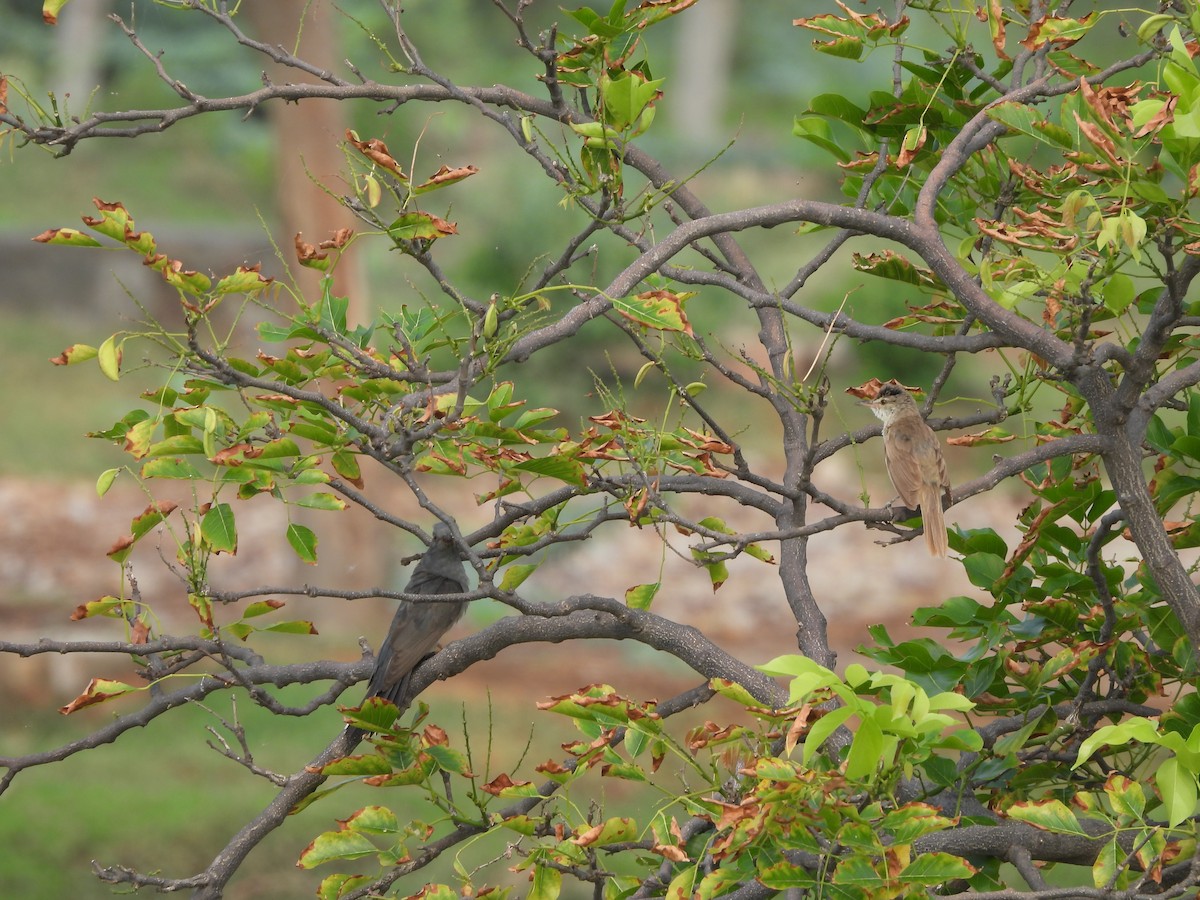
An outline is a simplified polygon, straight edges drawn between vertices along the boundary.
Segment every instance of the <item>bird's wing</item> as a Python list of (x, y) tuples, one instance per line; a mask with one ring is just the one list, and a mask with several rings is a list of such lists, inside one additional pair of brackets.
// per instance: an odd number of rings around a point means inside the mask
[[(416, 665), (435, 648), (443, 635), (463, 614), (466, 604), (462, 602), (423, 602), (401, 601), (378, 653), (376, 667), (368, 687), (368, 696), (380, 695), (399, 705), (407, 686), (407, 676)], [(428, 596), (464, 593), (467, 589), (468, 583), (464, 567), (453, 546), (442, 534), (434, 542), (422, 557), (405, 589), (406, 593)]]
[(893, 428), (885, 441), (885, 459), (887, 470), (899, 497), (906, 508), (914, 510), (919, 506), (920, 488), (923, 480), (919, 455), (920, 447), (919, 434), (903, 422), (901, 427)]

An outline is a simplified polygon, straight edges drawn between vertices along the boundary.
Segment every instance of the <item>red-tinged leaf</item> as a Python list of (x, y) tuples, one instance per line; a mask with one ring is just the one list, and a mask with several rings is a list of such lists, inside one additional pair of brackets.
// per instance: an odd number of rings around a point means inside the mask
[(349, 818), (339, 821), (344, 830), (363, 833), (384, 834), (394, 834), (400, 831), (399, 821), (395, 813), (383, 806), (372, 805), (363, 808), (352, 814)]
[(695, 295), (695, 292), (676, 293), (664, 290), (653, 290), (630, 297), (613, 299), (613, 308), (622, 316), (640, 325), (657, 330), (678, 331), (693, 336), (693, 331), (683, 309), (683, 302)]
[(172, 501), (161, 501), (147, 506), (145, 510), (131, 521), (131, 533), (135, 541), (139, 539), (159, 524), (173, 511), (177, 508), (177, 504)]
[(151, 445), (152, 436), (158, 425), (157, 419), (147, 418), (136, 423), (127, 431), (125, 436), (126, 440), (123, 449), (137, 459), (143, 458), (148, 452)]
[(124, 241), (126, 234), (134, 230), (134, 220), (120, 202), (109, 202), (103, 201), (97, 197), (93, 197), (92, 201), (100, 213), (99, 217), (82, 216), (84, 224), (105, 235), (119, 241)]
[(88, 602), (77, 606), (70, 616), (70, 620), (77, 621), (94, 616), (106, 616), (116, 618), (121, 618), (130, 602), (113, 596), (105, 596), (97, 600)]
[(213, 627), (212, 612), (212, 602), (205, 594), (191, 593), (187, 596), (189, 604), (196, 612), (201, 621), (210, 629)]
[(361, 776), (384, 775), (388, 774), (393, 770), (385, 758), (377, 753), (368, 754), (343, 757), (333, 761), (319, 769), (319, 773), (326, 776)]
[(528, 781), (514, 782), (506, 773), (502, 773), (490, 782), (481, 786), (482, 790), (493, 795), (504, 798), (521, 798), (538, 796), (537, 786)]
[(361, 470), (356, 454), (345, 450), (334, 451), (330, 461), (335, 471), (339, 476), (361, 490), (364, 486), (364, 481), (361, 475)]
[(1008, 817), (1022, 821), (1037, 828), (1057, 833), (1069, 834), (1079, 837), (1087, 837), (1088, 833), (1082, 827), (1074, 812), (1057, 798), (1040, 801), (1021, 802), (1014, 804), (1004, 811)]
[(319, 633), (313, 622), (306, 620), (291, 620), (277, 623), (258, 630), (274, 633), (291, 634), (315, 636)]
[(59, 712), (64, 715), (68, 715), (82, 708), (100, 703), (115, 697), (138, 690), (137, 687), (121, 682), (107, 679), (93, 678), (89, 683), (85, 691), (65, 706), (59, 708)]
[(366, 875), (349, 875), (342, 873), (335, 873), (324, 878), (318, 887), (317, 892), (317, 900), (336, 900), (348, 896), (356, 890), (363, 887), (371, 882), (371, 877)]
[(50, 25), (57, 25), (58, 14), (69, 0), (44, 0), (42, 14), (44, 23)]
[(55, 245), (89, 247), (99, 247), (103, 245), (95, 239), (74, 228), (54, 228), (43, 232), (32, 239), (37, 242)]
[(242, 619), (252, 618), (269, 613), (286, 605), (283, 601), (271, 599), (266, 600), (257, 601), (247, 606), (242, 615)]
[[(211, 278), (195, 270), (185, 269), (181, 260), (168, 260), (166, 264), (159, 269), (167, 283), (180, 290), (195, 295), (207, 292), (212, 286)], [(212, 305), (205, 307), (205, 311), (209, 310)]]
[(234, 274), (224, 277), (217, 282), (213, 289), (216, 294), (237, 293), (255, 293), (269, 286), (275, 279), (261, 275), (261, 264), (250, 267), (239, 266)]
[(614, 817), (588, 828), (571, 838), (571, 842), (579, 846), (603, 845), (636, 840), (638, 836), (638, 827), (635, 820), (625, 817)]
[(136, 540), (132, 535), (127, 535), (118, 539), (106, 554), (110, 558), (119, 564), (124, 562), (131, 551), (132, 547)]
[(419, 239), (430, 240), (458, 233), (456, 225), (434, 215), (418, 211), (401, 214), (387, 229), (389, 235), (396, 240), (415, 240)]
[(86, 361), (95, 358), (98, 353), (97, 348), (84, 344), (74, 344), (64, 350), (57, 356), (49, 359), (52, 364), (60, 366), (70, 365)]
[(1033, 24), (1026, 38), (1019, 43), (1034, 52), (1049, 42), (1057, 49), (1063, 49), (1072, 45), (1088, 34), (1094, 23), (1090, 22), (1094, 14), (1090, 13), (1079, 19), (1074, 19), (1056, 16), (1045, 16)]

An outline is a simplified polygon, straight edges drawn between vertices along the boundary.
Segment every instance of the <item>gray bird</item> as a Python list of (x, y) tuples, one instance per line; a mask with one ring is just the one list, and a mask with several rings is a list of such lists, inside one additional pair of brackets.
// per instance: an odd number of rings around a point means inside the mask
[[(379, 696), (404, 709), (409, 699), (406, 695), (412, 670), (421, 660), (435, 649), (441, 637), (465, 612), (466, 602), (416, 602), (401, 600), (377, 656), (376, 665), (368, 686), (367, 697)], [(468, 581), (465, 569), (456, 549), (450, 529), (440, 521), (433, 529), (433, 541), (418, 563), (405, 589), (406, 593), (425, 595), (458, 594), (468, 591)]]

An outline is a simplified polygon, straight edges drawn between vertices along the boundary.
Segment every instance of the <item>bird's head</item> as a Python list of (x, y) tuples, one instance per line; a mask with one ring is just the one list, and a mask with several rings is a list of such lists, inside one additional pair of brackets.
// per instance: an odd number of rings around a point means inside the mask
[(901, 386), (890, 383), (882, 387), (874, 399), (860, 401), (861, 403), (871, 409), (874, 414), (886, 424), (892, 421), (899, 416), (916, 410), (916, 402), (910, 393)]

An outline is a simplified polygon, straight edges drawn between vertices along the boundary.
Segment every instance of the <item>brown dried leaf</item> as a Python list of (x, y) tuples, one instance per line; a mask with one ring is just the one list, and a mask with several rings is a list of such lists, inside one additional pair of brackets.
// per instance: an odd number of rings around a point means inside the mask
[(427, 188), (453, 183), (464, 179), (478, 173), (478, 167), (471, 165), (452, 168), (442, 165), (435, 174), (422, 184), (417, 186), (418, 189)]
[(493, 795), (499, 796), (503, 790), (510, 788), (527, 786), (532, 783), (528, 781), (514, 782), (507, 773), (502, 773), (490, 782), (481, 786), (482, 790)]
[(133, 691), (135, 688), (129, 685), (109, 679), (93, 678), (82, 693), (65, 706), (59, 708), (59, 712), (64, 715), (68, 715), (80, 709), (103, 702), (114, 697)]
[(844, 392), (860, 399), (871, 400), (878, 396), (881, 389), (887, 385), (896, 385), (911, 393), (919, 393), (921, 389), (904, 385), (893, 378), (886, 382), (882, 382), (877, 378), (873, 378), (857, 386), (846, 388)]
[(385, 143), (377, 138), (372, 138), (365, 141), (358, 141), (351, 130), (346, 130), (346, 137), (347, 141), (373, 162), (387, 169), (401, 179), (407, 180), (396, 160), (391, 156)]

